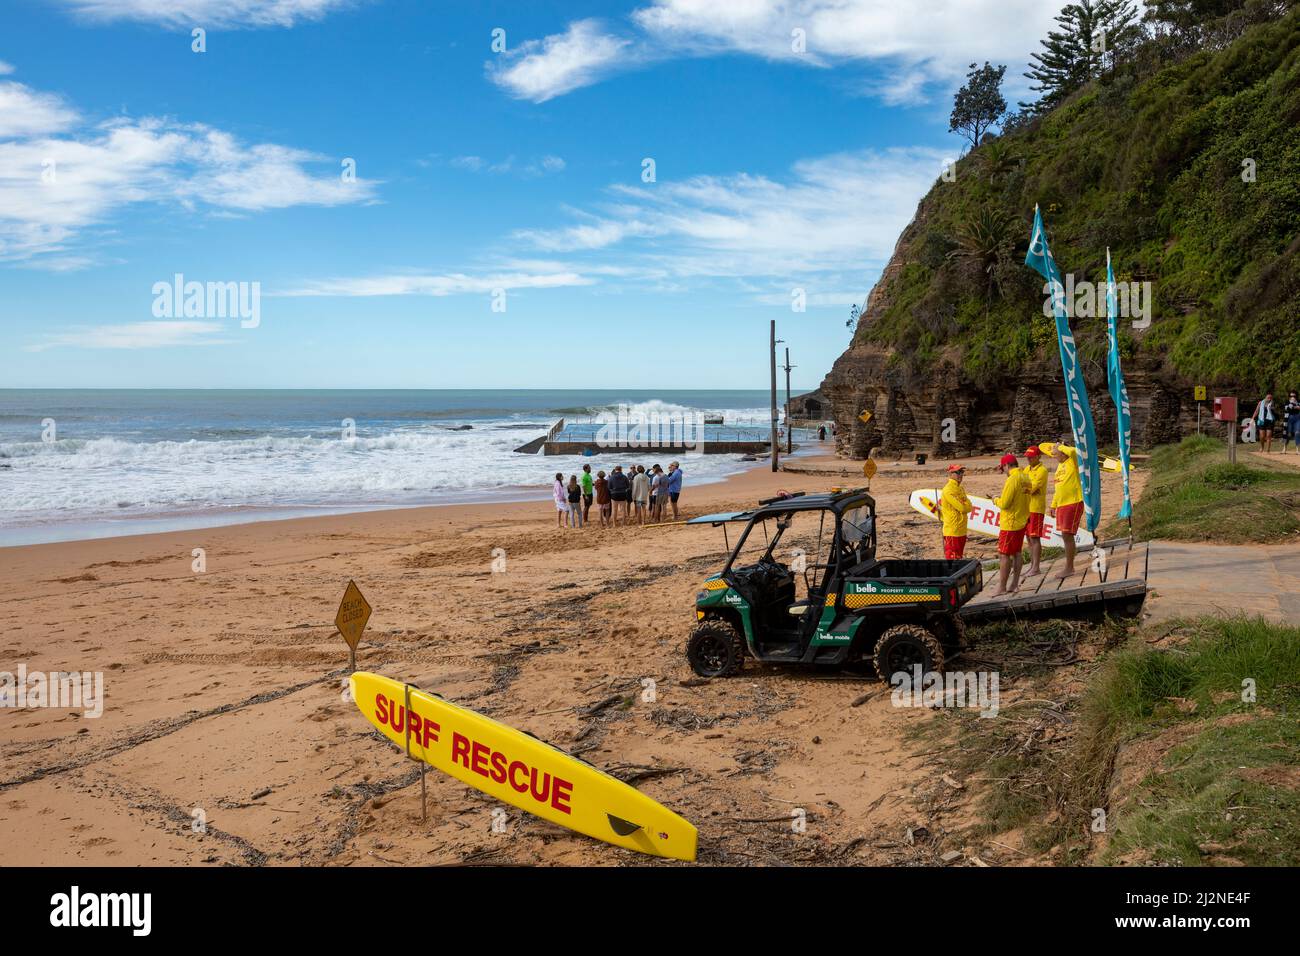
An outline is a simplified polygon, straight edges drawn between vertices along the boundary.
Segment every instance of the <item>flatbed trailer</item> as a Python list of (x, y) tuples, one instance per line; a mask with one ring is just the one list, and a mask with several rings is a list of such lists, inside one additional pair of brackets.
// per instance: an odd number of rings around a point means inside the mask
[(1027, 581), (1022, 576), (1020, 591), (1007, 595), (993, 596), (986, 591), (976, 596), (957, 613), (966, 625), (981, 624), (1004, 619), (1023, 620), (1062, 618), (1096, 620), (1105, 617), (1135, 617), (1140, 615), (1148, 591), (1149, 543), (1119, 539), (1100, 546), (1106, 557), (1104, 571), (1096, 572), (1090, 551), (1081, 551), (1076, 557), (1077, 573), (1068, 579), (1055, 578), (1059, 558), (1044, 568), (1043, 574)]

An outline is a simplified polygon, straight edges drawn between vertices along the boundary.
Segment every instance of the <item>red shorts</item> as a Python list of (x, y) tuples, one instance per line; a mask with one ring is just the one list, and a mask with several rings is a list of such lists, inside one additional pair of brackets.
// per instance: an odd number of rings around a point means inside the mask
[(998, 548), (998, 553), (1004, 555), (1018, 555), (1024, 547), (1025, 528), (1013, 531), (1003, 530), (999, 531)]
[(1084, 511), (1084, 505), (1082, 501), (1056, 508), (1055, 522), (1057, 533), (1066, 534), (1075, 534), (1078, 530)]
[(967, 540), (967, 536), (943, 536), (944, 552), (944, 556), (946, 560), (957, 560), (964, 558), (964, 551)]
[(1028, 523), (1025, 530), (1027, 538), (1031, 538), (1040, 539), (1046, 537), (1044, 530), (1044, 513), (1039, 513), (1029, 512)]

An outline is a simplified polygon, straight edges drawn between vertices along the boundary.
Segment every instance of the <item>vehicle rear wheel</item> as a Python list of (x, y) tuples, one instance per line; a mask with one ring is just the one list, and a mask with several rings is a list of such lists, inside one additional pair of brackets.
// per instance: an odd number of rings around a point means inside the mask
[(742, 639), (732, 626), (717, 618), (700, 622), (693, 630), (687, 643), (686, 654), (692, 670), (699, 676), (709, 678), (731, 676), (742, 670), (744, 652)]
[(914, 666), (920, 664), (923, 673), (942, 672), (945, 661), (944, 651), (940, 641), (929, 629), (917, 624), (901, 624), (886, 630), (877, 641), (874, 656), (877, 674), (881, 680), (889, 681), (891, 675), (900, 672), (911, 674)]

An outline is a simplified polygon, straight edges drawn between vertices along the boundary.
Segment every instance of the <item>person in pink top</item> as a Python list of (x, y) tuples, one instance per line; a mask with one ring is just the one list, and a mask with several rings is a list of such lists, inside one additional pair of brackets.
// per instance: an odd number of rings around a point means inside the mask
[(557, 527), (563, 528), (566, 524), (566, 520), (569, 512), (568, 494), (564, 482), (562, 473), (556, 473), (553, 488), (553, 497), (557, 513)]

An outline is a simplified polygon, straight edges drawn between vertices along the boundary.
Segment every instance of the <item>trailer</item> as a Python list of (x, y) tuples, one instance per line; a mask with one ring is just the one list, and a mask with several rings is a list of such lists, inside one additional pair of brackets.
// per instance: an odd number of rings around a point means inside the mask
[(994, 596), (982, 592), (961, 608), (959, 615), (966, 625), (981, 624), (999, 620), (1030, 620), (1052, 618), (1099, 620), (1105, 617), (1136, 617), (1140, 615), (1148, 592), (1149, 544), (1125, 538), (1102, 544), (1095, 550), (1101, 557), (1082, 550), (1076, 557), (1077, 573), (1066, 580), (1056, 577), (1057, 559), (1047, 566), (1041, 575), (1028, 581), (1022, 577), (1020, 590), (1011, 594)]

